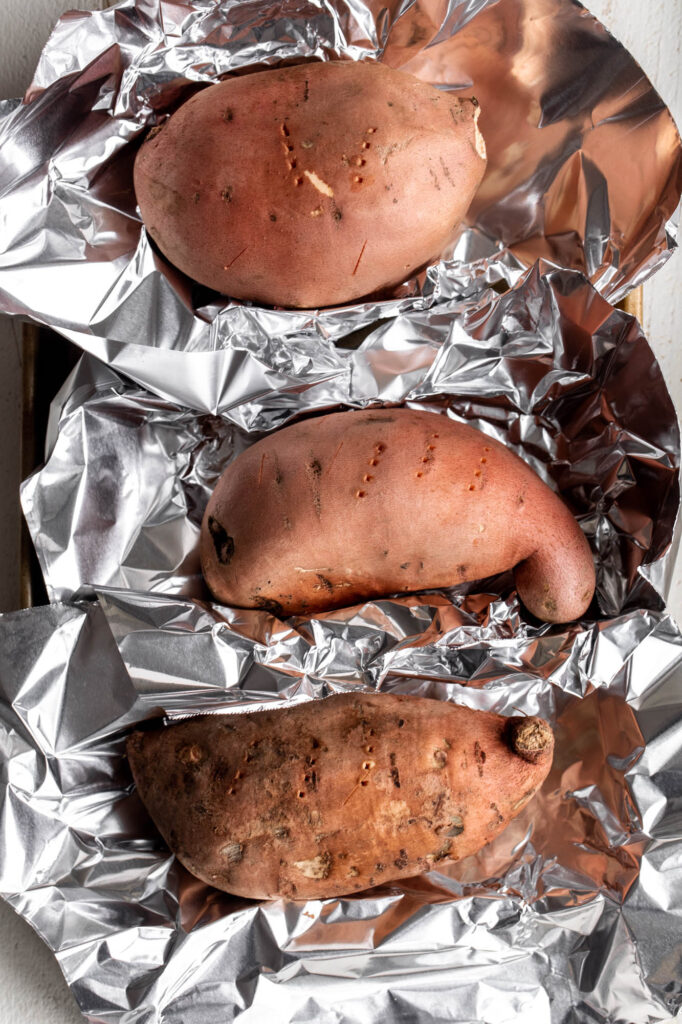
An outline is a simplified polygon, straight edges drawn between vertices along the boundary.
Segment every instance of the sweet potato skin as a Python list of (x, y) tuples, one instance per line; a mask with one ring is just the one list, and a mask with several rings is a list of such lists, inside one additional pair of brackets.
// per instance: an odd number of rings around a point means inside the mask
[(172, 850), (193, 875), (218, 888), (248, 898), (325, 898), (355, 892), (377, 884), (418, 874), (473, 853), (491, 841), (528, 802), (546, 777), (552, 762), (553, 737), (549, 726), (539, 718), (511, 719), (417, 696), (350, 693), (279, 710), (191, 719), (156, 731), (134, 733), (128, 741), (128, 756), (140, 797)]
[(294, 424), (256, 443), (228, 466), (208, 502), (201, 534), (201, 560), (206, 583), (219, 601), (231, 606), (268, 608), (280, 616), (318, 612), (396, 593), (450, 586), (496, 574), (516, 566), (516, 582), (522, 601), (537, 618), (553, 622), (571, 621), (584, 613), (594, 593), (595, 575), (591, 549), (574, 518), (558, 496), (515, 454), (480, 432), (436, 414), (403, 409), (377, 409), (332, 414)]
[(476, 126), (478, 107), (474, 100), (436, 90), (408, 75), (372, 61), (316, 63), (255, 73), (218, 83), (194, 95), (141, 147), (135, 163), (134, 185), (142, 217), (151, 237), (173, 264), (198, 281), (231, 296), (280, 306), (312, 308), (347, 302), (405, 280), (416, 269), (440, 256), (465, 214), (485, 169), (484, 145)]

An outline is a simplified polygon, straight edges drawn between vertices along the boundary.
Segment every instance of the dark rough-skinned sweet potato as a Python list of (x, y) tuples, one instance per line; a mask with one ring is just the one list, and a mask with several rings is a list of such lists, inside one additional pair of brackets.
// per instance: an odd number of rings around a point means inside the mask
[(440, 257), (467, 211), (486, 166), (485, 148), (476, 124), (479, 110), (476, 100), (437, 90), (409, 75), (373, 61), (335, 61), (269, 70), (226, 80), (195, 94), (145, 141), (136, 159), (134, 177), (136, 194), (145, 227), (168, 260), (196, 280), (233, 297), (283, 306), (308, 308), (343, 303), (406, 280), (418, 268)]
[(137, 731), (128, 740), (128, 756), (140, 797), (171, 849), (190, 872), (213, 886), (247, 898), (324, 898), (350, 893), (378, 884), (418, 874), (476, 852), (498, 835), (528, 802), (547, 776), (552, 761), (553, 735), (547, 723), (538, 718), (510, 718), (419, 697), (362, 693), (346, 694), (287, 708), (244, 714), (195, 718), (153, 731)]
[(333, 414), (300, 422), (266, 437), (236, 458), (221, 477), (206, 508), (201, 537), (201, 563), (208, 586), (220, 601), (231, 606), (267, 608), (277, 614), (313, 613), (395, 593), (451, 586), (515, 568), (515, 580), (522, 601), (533, 614), (546, 621), (565, 622), (583, 615), (594, 593), (595, 572), (589, 545), (574, 518), (558, 496), (515, 454), (477, 430), (435, 414), (402, 409), (376, 410)]

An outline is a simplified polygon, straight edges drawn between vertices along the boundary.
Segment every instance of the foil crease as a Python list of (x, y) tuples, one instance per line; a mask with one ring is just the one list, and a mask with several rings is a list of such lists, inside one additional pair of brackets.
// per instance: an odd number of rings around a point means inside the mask
[[(83, 357), (53, 404), (46, 464), (22, 486), (22, 503), (51, 599), (64, 601), (84, 586), (110, 586), (210, 599), (201, 579), (197, 550), (199, 530), (207, 499), (228, 462), (260, 437), (295, 417), (331, 409), (401, 403), (463, 420), (512, 448), (564, 497), (591, 542), (597, 568), (597, 598), (587, 617), (593, 620), (639, 607), (662, 608), (676, 547), (674, 529), (679, 500), (679, 435), (675, 412), (659, 368), (636, 320), (610, 306), (580, 274), (534, 267), (510, 292), (450, 303), (415, 316), (398, 315), (370, 333), (357, 349), (332, 349), (325, 365), (304, 348), (263, 337), (256, 350), (240, 351), (225, 379), (231, 402), (222, 416), (200, 415), (140, 389), (91, 357)], [(510, 578), (485, 583), (493, 594), (512, 599)], [(450, 599), (474, 601), (478, 586), (473, 583), (450, 593)], [(509, 611), (515, 629), (524, 615)]]
[[(226, 370), (235, 352), (256, 351), (270, 338), (311, 351), (318, 367), (335, 358), (333, 344), (357, 330), (398, 315), (415, 317), (495, 283), (512, 284), (538, 259), (583, 273), (613, 302), (654, 272), (674, 246), (673, 216), (682, 190), (682, 147), (671, 116), (637, 64), (591, 15), (571, 0), (431, 0), (382, 6), (371, 0), (301, 0), (207, 3), (202, 0), (123, 0), (104, 12), (67, 13), (56, 26), (21, 106), (0, 108), (0, 309), (50, 325), (102, 360), (161, 395), (205, 411), (220, 412), (229, 406)], [(161, 121), (186, 93), (234, 72), (262, 69), (284, 61), (340, 59), (383, 61), (443, 88), (475, 92), (483, 107), (480, 124), (487, 141), (489, 166), (464, 228), (443, 260), (382, 299), (333, 309), (295, 312), (233, 302), (196, 285), (173, 268), (152, 248), (140, 222), (132, 187), (132, 162), (145, 131)]]
[(536, 673), (532, 664), (513, 674), (493, 634), (478, 640), (488, 651), (484, 672), (451, 671), (446, 684), (387, 673), (379, 688), (424, 694), (480, 708), (544, 714), (553, 724), (557, 738), (556, 764), (541, 791), (515, 822), (484, 851), (444, 870), (347, 898), (320, 901), (256, 903), (219, 893), (188, 875), (167, 851), (137, 799), (124, 755), (124, 739), (132, 723), (161, 714), (195, 712), (205, 697), (196, 680), (205, 678), (227, 711), (313, 697), (358, 686), (350, 670), (342, 681), (321, 662), (309, 673), (292, 653), (299, 641), (295, 629), (267, 631), (260, 660), (252, 657), (236, 615), (210, 627), (210, 615), (196, 603), (130, 591), (106, 591), (97, 603), (59, 604), (0, 617), (0, 891), (52, 948), (85, 1016), (109, 1024), (223, 1024), (235, 1020), (348, 1023), (407, 1020), (417, 1022), (530, 1020), (541, 1023), (658, 1021), (682, 1004), (679, 964), (671, 945), (682, 907), (679, 879), (682, 838), (678, 780), (682, 765), (682, 635), (666, 613), (641, 610), (594, 627), (585, 653), (586, 676), (576, 689), (570, 647), (555, 652), (555, 670)]

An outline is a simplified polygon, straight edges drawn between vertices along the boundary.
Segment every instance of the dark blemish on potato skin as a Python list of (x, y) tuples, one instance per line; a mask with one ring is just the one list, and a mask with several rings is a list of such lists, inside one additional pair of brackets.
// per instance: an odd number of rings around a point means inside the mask
[(434, 817), (438, 817), (441, 811), (447, 795), (445, 791), (441, 791), (433, 801), (433, 809)]
[(483, 768), (486, 758), (486, 753), (482, 750), (478, 741), (475, 741), (474, 746), (474, 757), (477, 765), (479, 776), (483, 776)]
[(200, 193), (196, 191), (193, 195), (192, 199), (195, 205), (200, 201)]
[(231, 774), (231, 767), (227, 762), (219, 760), (211, 769), (211, 778), (214, 783), (221, 783)]
[(436, 862), (446, 859), (450, 854), (452, 844), (449, 842), (443, 845), (438, 851), (434, 853), (433, 857)]
[(404, 869), (408, 864), (408, 855), (406, 849), (400, 849), (399, 853), (399, 857), (394, 860), (394, 865), (400, 869)]
[(223, 121), (227, 123), (232, 121), (234, 117), (234, 114), (232, 109), (228, 107), (225, 110), (223, 114)]
[(304, 102), (307, 102), (309, 97), (309, 81), (306, 77), (305, 81), (304, 98), (303, 96)]
[(151, 141), (154, 138), (163, 130), (163, 126), (156, 126), (152, 127), (146, 136), (144, 141), (147, 142)]
[(389, 758), (391, 767), (390, 770), (390, 774), (393, 784), (395, 788), (400, 788), (400, 782), (399, 771), (396, 764), (396, 753), (390, 753)]
[(333, 219), (337, 222), (341, 221), (343, 216), (342, 212), (340, 210), (336, 209), (333, 214)]
[(469, 567), (465, 564), (458, 565), (456, 570), (458, 575), (462, 578), (466, 576), (468, 568)]
[(252, 598), (255, 607), (261, 610), (267, 611), (279, 618), (285, 618), (283, 607), (277, 600), (256, 596)]
[(220, 194), (222, 200), (228, 203), (231, 202), (232, 198), (233, 191), (232, 186), (228, 186), (222, 190)]
[(226, 530), (218, 521), (215, 517), (209, 515), (208, 522), (208, 529), (212, 539), (218, 561), (221, 565), (229, 565), (234, 554), (235, 546), (233, 538), (228, 535)]
[(321, 574), (315, 573), (317, 578), (328, 593), (333, 594), (334, 586), (332, 582), (328, 578)]
[(495, 802), (490, 802), (490, 809), (493, 810), (496, 815), (496, 821), (490, 824), (492, 826), (501, 824), (504, 822), (504, 818)]
[(450, 173), (449, 169), (442, 156), (439, 159), (444, 174), (449, 183), (453, 184)]
[(404, 562), (406, 563), (402, 563), (400, 566), (401, 569), (405, 570), (409, 567), (410, 563), (408, 562)]
[(440, 184), (438, 178), (433, 169), (429, 166), (429, 172), (433, 180), (434, 185), (437, 191), (440, 191)]
[(269, 218), (271, 222), (275, 222), (277, 221), (277, 217), (276, 214), (272, 213), (269, 216)]
[(312, 458), (306, 463), (306, 471), (309, 477), (311, 486), (313, 503), (316, 515), (319, 519), (321, 516), (321, 500), (319, 488), (320, 484), (320, 480), (322, 473), (322, 466), (318, 459)]
[(382, 555), (383, 557), (387, 557), (388, 555), (388, 551), (387, 549), (382, 551)]

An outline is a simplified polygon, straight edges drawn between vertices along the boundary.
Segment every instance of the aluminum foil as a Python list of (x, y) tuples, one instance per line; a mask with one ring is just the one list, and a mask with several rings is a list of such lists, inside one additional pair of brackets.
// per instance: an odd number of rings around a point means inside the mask
[[(22, 850), (23, 858), (0, 857), (0, 889), (51, 945), (84, 1012), (97, 1021), (193, 1024), (247, 1020), (346, 1022), (536, 1021), (542, 1024), (660, 1020), (682, 1005), (679, 959), (670, 947), (682, 909), (679, 773), (682, 766), (682, 636), (663, 608), (679, 497), (680, 445), (674, 410), (655, 360), (636, 320), (612, 308), (580, 273), (535, 267), (507, 294), (486, 293), (384, 323), (355, 348), (337, 348), (326, 367), (274, 338), (243, 357), (224, 416), (198, 414), (142, 389), (90, 356), (83, 356), (53, 404), (44, 467), (23, 485), (24, 507), (53, 601), (52, 607), (0, 618), (0, 746), (5, 764), (0, 850)], [(554, 723), (557, 739), (556, 763), (539, 797), (488, 849), (443, 871), (346, 899), (255, 904), (216, 892), (191, 877), (172, 859), (137, 800), (122, 749), (129, 724), (151, 717), (227, 712), (311, 699), (357, 687), (413, 693), (507, 714), (541, 714)], [(508, 577), (283, 621), (266, 612), (211, 605), (198, 577), (196, 546), (202, 510), (221, 467), (253, 441), (297, 416), (372, 403), (404, 403), (467, 421), (512, 446), (571, 504), (593, 546), (598, 566), (598, 597), (583, 621), (559, 627), (528, 620)]]
[[(246, 641), (237, 616), (218, 619), (190, 602), (129, 591), (108, 591), (97, 605), (56, 605), (0, 617), (0, 891), (52, 948), (87, 1019), (116, 1024), (226, 1024), (232, 1020), (340, 1024), (364, 1022), (531, 1021), (535, 1024), (654, 1021), (674, 1012), (682, 1002), (678, 942), (681, 910), (682, 635), (664, 612), (636, 611), (594, 627), (582, 646), (582, 676), (571, 665), (571, 648), (556, 651), (552, 670), (509, 664), (506, 645), (481, 634), (472, 647), (486, 655), (468, 662), (469, 647), (456, 632), (422, 648), (423, 678), (387, 674), (380, 688), (427, 695), (476, 707), (544, 714), (556, 728), (557, 755), (546, 785), (518, 819), (484, 851), (444, 870), (340, 900), (258, 903), (227, 896), (194, 879), (170, 856), (138, 801), (122, 750), (130, 723), (162, 713), (182, 714), (209, 699), (231, 710), (285, 700), (299, 700), (357, 686), (349, 663), (345, 681), (323, 659), (305, 666), (293, 652), (301, 640), (295, 628), (272, 630), (267, 644)], [(450, 644), (462, 667), (439, 683), (439, 649)], [(355, 647), (360, 648), (360, 627), (377, 628), (372, 608), (357, 613)], [(352, 624), (339, 627), (348, 647)], [(429, 680), (428, 655), (434, 656), (434, 677)]]
[[(105, 585), (206, 598), (196, 554), (199, 530), (207, 499), (229, 460), (271, 430), (302, 414), (375, 403), (405, 403), (466, 421), (513, 449), (568, 501), (593, 546), (597, 567), (597, 599), (589, 617), (612, 616), (636, 607), (661, 608), (674, 558), (674, 525), (679, 502), (679, 437), (675, 412), (657, 364), (636, 320), (612, 307), (576, 272), (550, 271), (543, 275), (538, 265), (509, 293), (450, 303), (420, 314), (398, 315), (369, 334), (357, 349), (335, 349), (325, 365), (314, 361), (314, 353), (274, 338), (244, 354), (225, 381), (230, 403), (223, 416), (200, 415), (140, 389), (91, 357), (84, 357), (54, 402), (46, 465), (24, 484), (21, 499), (51, 599), (66, 599), (85, 585)], [(510, 594), (511, 579), (491, 581), (492, 593)], [(474, 583), (449, 595), (457, 600), (480, 590)]]
[[(372, 0), (214, 2), (210, 0), (124, 0), (108, 11), (66, 14), (54, 30), (23, 103), (0, 119), (0, 309), (51, 325), (93, 354), (163, 396), (211, 413), (229, 408), (233, 365), (276, 335), (284, 346), (312, 352), (319, 369), (334, 359), (333, 342), (378, 321), (438, 307), (493, 282), (513, 283), (537, 258), (583, 272), (614, 302), (661, 265), (673, 246), (673, 217), (682, 189), (682, 150), (678, 133), (662, 101), (629, 54), (580, 5), (568, 0), (429, 0), (382, 6)], [(262, 69), (284, 60), (378, 59), (444, 88), (475, 92), (482, 105), (481, 127), (488, 143), (489, 166), (465, 228), (443, 261), (381, 300), (321, 311), (291, 312), (237, 303), (195, 285), (168, 265), (142, 232), (132, 187), (132, 163), (144, 130), (159, 123), (187, 92), (237, 71)]]

